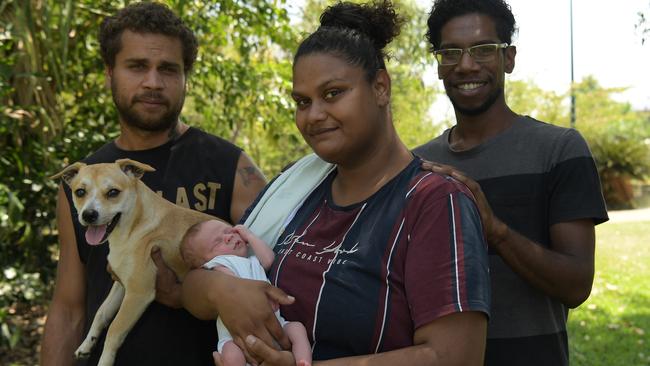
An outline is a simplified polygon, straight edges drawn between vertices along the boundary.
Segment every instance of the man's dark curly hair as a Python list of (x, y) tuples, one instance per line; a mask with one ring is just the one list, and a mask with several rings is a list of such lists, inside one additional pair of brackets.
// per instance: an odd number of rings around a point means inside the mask
[(453, 18), (468, 14), (477, 13), (488, 16), (493, 19), (496, 27), (497, 34), (501, 42), (511, 43), (512, 37), (516, 30), (516, 23), (510, 7), (504, 0), (436, 0), (433, 5), (427, 23), (428, 28), (426, 36), (431, 46), (430, 51), (439, 49), (441, 41), (441, 30), (444, 25)]
[(179, 38), (183, 49), (183, 61), (185, 75), (191, 70), (196, 59), (198, 50), (198, 43), (194, 34), (166, 5), (153, 2), (142, 2), (129, 5), (119, 11), (115, 15), (106, 17), (101, 24), (99, 33), (100, 51), (105, 64), (110, 68), (114, 67), (116, 54), (122, 49), (121, 38), (124, 29), (137, 33), (150, 33)]

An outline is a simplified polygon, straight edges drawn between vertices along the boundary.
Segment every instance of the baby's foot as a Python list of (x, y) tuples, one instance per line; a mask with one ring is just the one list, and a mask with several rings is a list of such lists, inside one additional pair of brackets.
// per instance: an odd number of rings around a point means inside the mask
[(311, 363), (305, 360), (300, 360), (297, 362), (297, 366), (311, 366)]

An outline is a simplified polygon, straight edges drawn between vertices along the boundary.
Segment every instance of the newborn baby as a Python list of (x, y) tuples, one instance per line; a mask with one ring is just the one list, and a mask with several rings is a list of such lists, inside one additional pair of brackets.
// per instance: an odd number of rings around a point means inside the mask
[[(202, 268), (220, 271), (238, 277), (269, 282), (265, 271), (271, 267), (274, 259), (274, 253), (267, 244), (242, 225), (232, 226), (220, 220), (211, 220), (193, 225), (185, 235), (181, 244), (181, 254), (185, 262), (193, 268)], [(311, 348), (304, 326), (298, 322), (287, 322), (276, 310), (276, 315), (292, 344), (292, 352), (299, 366), (311, 366)], [(233, 342), (230, 334), (219, 317), (217, 323), (219, 340), (217, 348), (222, 357), (222, 362), (227, 366), (242, 366), (246, 364), (244, 355), (241, 349)], [(248, 257), (249, 247), (255, 255)]]

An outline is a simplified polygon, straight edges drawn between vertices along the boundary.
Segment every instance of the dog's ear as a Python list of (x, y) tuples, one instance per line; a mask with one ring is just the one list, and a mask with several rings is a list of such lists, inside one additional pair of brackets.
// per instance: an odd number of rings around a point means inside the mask
[(71, 180), (77, 175), (79, 171), (82, 167), (86, 166), (86, 164), (81, 162), (77, 162), (68, 166), (60, 172), (50, 177), (50, 179), (56, 179), (61, 178), (68, 185), (70, 185)]
[(139, 179), (143, 176), (145, 172), (151, 172), (156, 170), (152, 167), (143, 163), (129, 159), (120, 159), (115, 161), (115, 162), (120, 168), (123, 172), (129, 176)]

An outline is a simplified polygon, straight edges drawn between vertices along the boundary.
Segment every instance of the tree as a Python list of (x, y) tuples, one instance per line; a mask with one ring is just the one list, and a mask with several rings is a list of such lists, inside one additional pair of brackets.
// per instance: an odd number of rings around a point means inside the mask
[(569, 123), (568, 114), (563, 102), (565, 95), (558, 94), (552, 91), (543, 90), (532, 81), (515, 80), (506, 82), (505, 92), (507, 103), (510, 108), (517, 113), (525, 114), (542, 121), (547, 121), (554, 124), (568, 127)]
[(296, 42), (297, 35), (289, 24), (288, 14), (283, 7), (284, 1), (276, 2), (265, 0), (248, 1), (244, 3), (236, 1), (204, 2), (187, 9), (179, 9), (179, 13), (192, 24), (200, 39), (200, 52), (197, 71), (193, 75), (183, 116), (189, 123), (226, 138), (244, 148), (262, 168), (266, 174), (272, 176), (278, 173), (282, 167), (306, 153), (307, 148), (293, 126), (293, 116), (289, 107), (294, 103), (290, 97), (291, 62), (288, 57)]
[(75, 159), (85, 156), (82, 146), (102, 144), (111, 134), (103, 119), (115, 115), (109, 107), (110, 103), (102, 89), (101, 76), (101, 62), (97, 56), (96, 42), (92, 39), (101, 14), (105, 13), (105, 8), (92, 6), (86, 3), (54, 2), (4, 1), (0, 14), (0, 27), (4, 36), (0, 52), (0, 99), (3, 106), (0, 117), (0, 139), (3, 149), (3, 156), (0, 160), (0, 173), (4, 178), (0, 201), (10, 202), (0, 214), (0, 266), (22, 264), (31, 270), (46, 269), (43, 273), (48, 277), (53, 266), (47, 247), (54, 242), (52, 222), (56, 185), (46, 178), (56, 167), (65, 164), (67, 157)]
[[(639, 11), (638, 14), (639, 18), (638, 22), (635, 26), (635, 29), (640, 33), (641, 39), (642, 44), (644, 44), (648, 36), (650, 36), (650, 26), (648, 23), (648, 11), (647, 9), (644, 11)], [(650, 2), (649, 4), (649, 9), (650, 7)]]
[(399, 36), (389, 46), (389, 52), (393, 55), (394, 65), (388, 64), (391, 72), (393, 87), (392, 100), (396, 129), (402, 140), (409, 148), (413, 148), (440, 134), (442, 126), (432, 124), (432, 119), (429, 114), (430, 109), (436, 98), (444, 95), (435, 86), (425, 83), (425, 75), (428, 68), (435, 66), (435, 62), (428, 51), (429, 46), (425, 36), (427, 25), (428, 12), (418, 6), (412, 0), (396, 1), (400, 14), (407, 19)]

